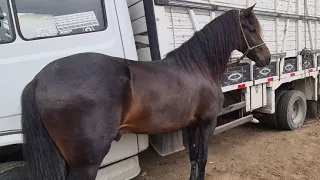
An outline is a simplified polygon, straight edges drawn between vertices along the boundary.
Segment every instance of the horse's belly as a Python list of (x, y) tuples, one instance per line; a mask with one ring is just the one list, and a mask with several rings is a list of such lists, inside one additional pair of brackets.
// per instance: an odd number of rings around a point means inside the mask
[(145, 134), (154, 134), (165, 133), (174, 132), (184, 128), (188, 126), (192, 121), (193, 120), (189, 117), (179, 118), (174, 118), (174, 116), (170, 117), (161, 116), (159, 117), (144, 118), (136, 119), (129, 120), (131, 119), (129, 119), (120, 126), (120, 132), (122, 132), (122, 134), (128, 133)]

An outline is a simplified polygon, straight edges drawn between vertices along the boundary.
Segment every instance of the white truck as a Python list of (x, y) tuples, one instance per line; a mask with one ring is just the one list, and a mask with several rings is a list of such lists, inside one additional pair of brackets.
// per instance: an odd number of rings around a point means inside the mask
[[(0, 0), (0, 13), (5, 17), (1, 21), (0, 34), (0, 178), (7, 180), (23, 175), (23, 156), (21, 155), (22, 139), (20, 119), (20, 96), (23, 88), (41, 68), (57, 58), (81, 52), (97, 52), (119, 57), (142, 61), (153, 61), (161, 59), (170, 51), (177, 47), (190, 38), (195, 31), (199, 30), (207, 23), (224, 12), (233, 8), (246, 8), (256, 3), (254, 11), (261, 23), (264, 39), (272, 54), (272, 62), (270, 66), (263, 68), (257, 68), (254, 63), (245, 59), (238, 64), (232, 62), (242, 54), (235, 51), (230, 59), (230, 64), (224, 75), (222, 89), (226, 98), (224, 108), (220, 113), (218, 126), (214, 134), (220, 133), (226, 130), (257, 119), (263, 124), (276, 128), (295, 130), (302, 125), (307, 115), (311, 117), (316, 116), (318, 93), (318, 82), (320, 66), (320, 44), (318, 38), (320, 31), (318, 24), (320, 20), (320, 1), (314, 0), (94, 0), (90, 1), (78, 0), (73, 0), (57, 2), (41, 0), (27, 0), (23, 1), (9, 0)], [(113, 143), (110, 152), (105, 158), (101, 166), (97, 179), (101, 180), (112, 179), (130, 179), (138, 175), (140, 171), (138, 156), (139, 152), (145, 150), (150, 144), (160, 155), (165, 156), (185, 149), (182, 139), (182, 130), (178, 132), (151, 136), (143, 135), (126, 135), (118, 142)]]

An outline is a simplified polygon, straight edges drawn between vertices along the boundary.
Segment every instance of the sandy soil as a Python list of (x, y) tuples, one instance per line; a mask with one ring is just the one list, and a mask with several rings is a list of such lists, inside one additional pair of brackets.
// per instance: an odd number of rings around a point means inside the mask
[[(295, 131), (278, 131), (265, 128), (258, 124), (249, 123), (220, 134), (213, 137), (209, 149), (209, 154), (206, 172), (206, 179), (229, 180), (320, 180), (320, 123), (317, 119), (305, 123), (304, 127)], [(183, 180), (189, 178), (189, 170), (188, 145), (185, 150), (166, 157), (160, 157), (151, 147), (147, 150), (140, 154), (141, 174), (133, 180)]]

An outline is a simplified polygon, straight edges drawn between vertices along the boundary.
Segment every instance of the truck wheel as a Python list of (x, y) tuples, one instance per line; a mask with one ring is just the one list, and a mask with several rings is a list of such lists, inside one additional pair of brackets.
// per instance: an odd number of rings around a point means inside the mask
[(24, 162), (20, 162), (14, 162), (0, 163), (0, 179), (3, 180), (24, 180), (25, 178), (25, 173)]
[(290, 90), (283, 94), (279, 101), (277, 108), (277, 120), (279, 124), (280, 127), (287, 130), (294, 130), (300, 127), (301, 127), (305, 120), (307, 108), (306, 99), (305, 95), (301, 92), (296, 90)]
[(288, 91), (285, 90), (282, 90), (276, 93), (275, 102), (276, 106), (276, 110), (274, 114), (265, 114), (265, 113), (258, 119), (261, 124), (264, 125), (268, 126), (272, 128), (280, 128), (279, 125), (278, 121), (277, 120), (277, 107), (279, 100), (282, 96), (284, 94)]

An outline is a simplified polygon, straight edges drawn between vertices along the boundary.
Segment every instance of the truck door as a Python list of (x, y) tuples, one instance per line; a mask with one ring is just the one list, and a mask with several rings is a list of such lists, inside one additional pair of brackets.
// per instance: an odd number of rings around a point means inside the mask
[[(0, 132), (17, 131), (21, 130), (20, 115), (20, 97), (24, 87), (45, 65), (58, 58), (77, 53), (84, 52), (96, 52), (118, 57), (124, 57), (124, 52), (116, 9), (115, 0), (59, 0), (55, 1), (51, 0), (0, 0), (0, 5), (5, 17), (0, 30), (0, 82), (1, 86), (0, 101)], [(137, 140), (137, 135), (129, 135), (122, 138), (118, 143), (114, 143), (108, 155), (103, 163), (103, 165), (129, 157), (138, 153)], [(22, 139), (17, 139), (12, 142), (22, 141)], [(0, 147), (1, 145), (1, 135), (0, 137)]]

